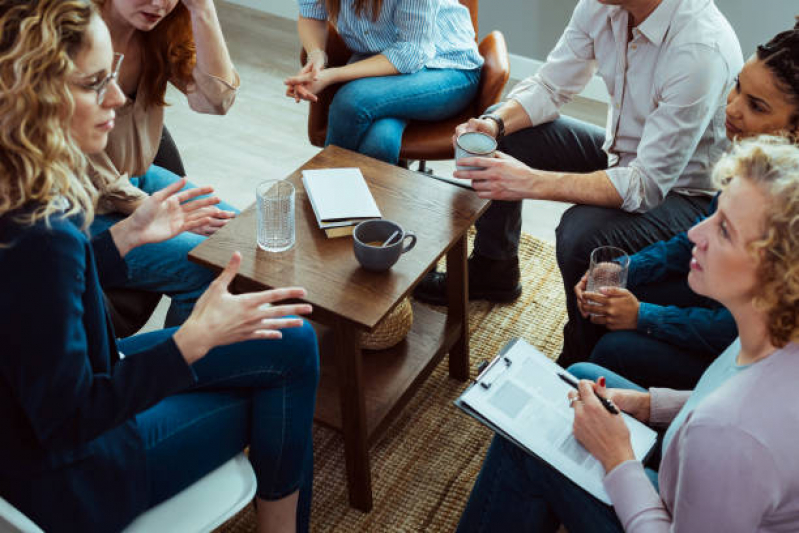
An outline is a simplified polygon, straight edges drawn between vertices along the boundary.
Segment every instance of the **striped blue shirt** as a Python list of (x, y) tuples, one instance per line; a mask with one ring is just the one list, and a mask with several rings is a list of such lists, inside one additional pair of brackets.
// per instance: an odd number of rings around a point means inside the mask
[[(358, 56), (369, 56), (382, 53), (403, 74), (413, 73), (423, 68), (449, 68), (469, 70), (481, 67), (483, 62), (475, 42), (475, 36), (468, 9), (454, 0), (384, 0), (380, 13), (376, 21), (372, 20), (371, 13), (367, 10), (361, 18), (356, 16), (353, 0), (342, 0), (336, 28), (350, 50)], [(328, 17), (323, 0), (298, 0), (301, 17), (327, 21)]]

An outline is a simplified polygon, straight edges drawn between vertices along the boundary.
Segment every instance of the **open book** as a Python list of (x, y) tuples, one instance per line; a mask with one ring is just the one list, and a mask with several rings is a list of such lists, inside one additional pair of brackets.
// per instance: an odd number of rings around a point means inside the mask
[[(558, 377), (558, 372), (570, 375), (534, 347), (519, 338), (508, 343), (494, 361), (480, 374), (475, 382), (454, 402), (461, 409), (528, 452), (541, 458), (599, 500), (611, 504), (603, 485), (604, 467), (575, 438), (572, 433), (573, 411), (567, 400), (567, 393), (573, 389)], [(633, 450), (636, 458), (642, 462), (656, 443), (656, 432), (627, 414), (621, 413), (630, 431)]]
[(304, 170), (302, 180), (318, 223), (328, 237), (350, 235), (355, 225), (365, 220), (381, 218), (381, 214), (359, 168), (335, 168), (318, 170)]

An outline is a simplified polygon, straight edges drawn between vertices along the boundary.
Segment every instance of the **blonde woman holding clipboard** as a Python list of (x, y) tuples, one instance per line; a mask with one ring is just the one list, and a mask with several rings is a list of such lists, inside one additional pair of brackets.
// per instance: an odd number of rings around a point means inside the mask
[[(612, 508), (593, 498), (554, 469), (501, 438), (495, 437), (458, 528), (460, 532), (513, 530), (554, 532), (562, 522), (570, 532), (708, 532), (743, 533), (799, 530), (799, 464), (795, 460), (795, 435), (799, 434), (799, 405), (794, 401), (799, 370), (799, 151), (788, 139), (761, 137), (743, 142), (716, 165), (715, 176), (724, 188), (717, 211), (687, 233), (694, 245), (689, 282), (694, 291), (719, 301), (733, 313), (740, 337), (706, 370), (693, 392), (664, 389), (643, 390), (608, 372), (595, 383), (584, 379), (568, 399), (575, 410), (574, 435), (605, 468), (604, 486), (613, 504)], [(609, 413), (592, 393), (596, 391), (636, 418), (653, 426), (668, 427), (663, 444), (663, 457), (657, 475), (632, 458), (627, 427), (621, 417)]]

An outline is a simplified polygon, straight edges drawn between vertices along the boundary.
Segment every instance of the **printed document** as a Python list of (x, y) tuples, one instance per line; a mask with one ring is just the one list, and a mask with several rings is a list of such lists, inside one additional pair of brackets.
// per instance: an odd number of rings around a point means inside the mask
[[(465, 391), (455, 403), (466, 412), (529, 452), (541, 458), (601, 501), (612, 504), (603, 486), (604, 468), (575, 438), (572, 432), (573, 410), (569, 405), (567, 395), (572, 388), (558, 377), (558, 373), (570, 374), (524, 340), (517, 339), (508, 343), (498, 357), (478, 378), (477, 382)], [(656, 442), (656, 432), (623, 412), (622, 414), (631, 434), (632, 445), (636, 459), (643, 461)]]

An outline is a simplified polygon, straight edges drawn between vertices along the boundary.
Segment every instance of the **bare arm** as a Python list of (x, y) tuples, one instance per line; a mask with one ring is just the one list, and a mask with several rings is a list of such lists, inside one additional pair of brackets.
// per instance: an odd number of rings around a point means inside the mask
[(597, 171), (589, 173), (567, 173), (544, 171), (533, 169), (512, 157), (498, 151), (494, 158), (464, 158), (459, 161), (460, 165), (481, 167), (485, 170), (456, 171), (454, 175), (459, 178), (472, 179), (474, 188), (480, 197), (502, 200), (541, 199), (617, 208), (621, 206), (622, 199), (605, 171)]
[(298, 20), (298, 32), (301, 44), (306, 52), (309, 56), (313, 53), (318, 50), (324, 51), (327, 34), (327, 21), (300, 16)]
[(192, 27), (196, 47), (197, 65), (202, 72), (221, 79), (232, 85), (237, 81), (227, 46), (224, 39), (213, 0), (182, 0), (191, 13)]

